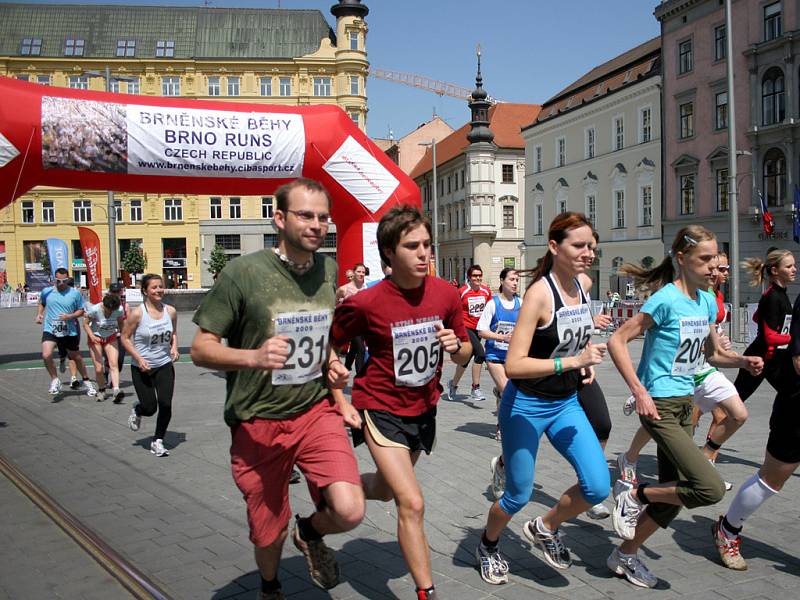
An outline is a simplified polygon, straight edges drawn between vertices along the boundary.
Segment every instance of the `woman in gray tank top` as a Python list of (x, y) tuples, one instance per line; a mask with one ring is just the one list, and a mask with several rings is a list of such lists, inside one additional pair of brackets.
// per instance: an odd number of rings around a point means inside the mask
[(162, 443), (171, 418), (174, 383), (174, 372), (173, 363), (178, 359), (177, 340), (177, 314), (175, 308), (163, 303), (164, 288), (162, 278), (155, 273), (143, 276), (141, 287), (144, 300), (140, 306), (132, 310), (125, 323), (121, 338), (123, 345), (132, 359), (132, 379), (138, 398), (128, 419), (128, 424), (132, 431), (138, 431), (142, 416), (151, 416), (158, 412), (155, 431), (150, 447), (150, 452), (160, 457), (170, 454)]

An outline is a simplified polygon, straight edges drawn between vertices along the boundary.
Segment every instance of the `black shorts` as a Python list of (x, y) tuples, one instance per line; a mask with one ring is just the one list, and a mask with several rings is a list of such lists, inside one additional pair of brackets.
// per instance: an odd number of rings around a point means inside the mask
[(477, 330), (467, 329), (468, 338), (472, 346), (472, 355), (462, 367), (466, 368), (468, 365), (471, 358), (474, 358), (476, 364), (483, 364), (485, 361), (485, 351), (481, 339), (478, 335)]
[(800, 463), (800, 405), (800, 391), (784, 392), (778, 394), (775, 399), (769, 425), (770, 429), (767, 445), (767, 450), (773, 457), (782, 462), (788, 464)]
[(413, 452), (424, 450), (426, 454), (430, 454), (435, 444), (436, 424), (436, 407), (423, 414), (416, 416), (401, 416), (382, 410), (359, 410), (363, 424), (361, 429), (352, 429), (353, 446), (356, 447), (365, 441), (364, 428), (369, 427), (372, 436), (380, 446), (389, 447), (403, 447)]
[(43, 332), (42, 337), (42, 342), (48, 341), (56, 343), (59, 354), (64, 355), (65, 353), (70, 351), (75, 352), (79, 351), (80, 343), (80, 335), (58, 337), (48, 332)]

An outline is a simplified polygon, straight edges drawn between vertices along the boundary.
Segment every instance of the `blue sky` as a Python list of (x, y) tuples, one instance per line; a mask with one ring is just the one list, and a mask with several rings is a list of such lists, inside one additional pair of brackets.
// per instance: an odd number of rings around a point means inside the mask
[[(482, 48), (482, 69), (485, 89), (498, 100), (540, 104), (594, 67), (659, 34), (660, 26), (652, 14), (658, 0), (562, 0), (558, 2), (533, 0), (362, 0), (369, 8), (367, 50), (371, 65), (378, 68), (415, 73), (468, 88), (474, 87), (476, 65), (475, 50), (478, 43)], [(396, 137), (401, 137), (431, 117), (435, 112), (455, 128), (469, 120), (469, 114), (465, 102), (371, 77), (368, 82), (368, 135), (386, 138), (390, 127)], [(329, 10), (335, 0), (211, 0), (210, 5), (220, 7), (302, 8), (320, 9), (331, 24), (335, 22)], [(202, 1), (124, 0), (124, 4), (202, 5)], [(113, 4), (116, 0), (106, 0), (81, 4)]]

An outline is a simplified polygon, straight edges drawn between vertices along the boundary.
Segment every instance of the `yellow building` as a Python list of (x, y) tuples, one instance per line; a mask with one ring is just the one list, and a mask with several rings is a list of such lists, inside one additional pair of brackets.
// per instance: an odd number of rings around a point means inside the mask
[[(367, 110), (366, 81), (368, 66), (366, 44), (368, 8), (358, 0), (340, 0), (330, 8), (336, 20), (335, 32), (319, 10), (103, 5), (0, 4), (0, 75), (58, 86), (125, 93), (285, 105), (333, 104), (345, 110), (356, 124), (365, 130)], [(222, 245), (230, 256), (253, 251), (273, 243), (272, 197), (214, 197), (193, 195), (119, 194), (115, 196), (118, 265), (131, 245), (141, 245), (147, 260), (147, 271), (162, 273), (169, 286), (205, 287), (212, 282), (206, 263), (215, 244)], [(0, 212), (0, 256), (5, 248), (7, 279), (12, 284), (29, 281), (34, 290), (41, 278), (41, 249), (46, 238), (57, 237), (68, 243), (73, 274), (80, 283), (85, 275), (78, 240), (77, 226), (89, 226), (100, 236), (104, 271), (108, 271), (107, 191), (80, 191), (38, 187)], [(325, 245), (335, 250), (335, 231)]]

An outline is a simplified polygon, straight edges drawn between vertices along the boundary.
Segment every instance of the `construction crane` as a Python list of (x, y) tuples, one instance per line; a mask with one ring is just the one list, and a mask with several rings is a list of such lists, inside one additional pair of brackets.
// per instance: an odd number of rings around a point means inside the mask
[[(433, 79), (428, 77), (412, 73), (369, 67), (368, 75), (374, 77), (432, 92), (441, 97), (445, 95), (451, 97), (463, 100), (469, 100), (471, 96), (472, 90), (458, 85)], [(498, 101), (490, 97), (489, 99), (493, 104)]]

